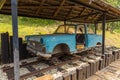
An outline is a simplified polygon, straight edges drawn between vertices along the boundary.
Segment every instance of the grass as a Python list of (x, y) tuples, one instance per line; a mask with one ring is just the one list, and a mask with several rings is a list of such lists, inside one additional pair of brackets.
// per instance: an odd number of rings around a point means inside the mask
[(120, 40), (119, 37), (120, 39), (120, 34), (116, 33), (111, 34), (110, 32), (106, 32), (106, 45), (119, 47), (120, 49)]
[[(19, 31), (18, 29), (19, 34), (19, 38), (20, 37), (24, 38), (26, 34), (27, 35), (33, 35), (37, 34), (35, 35), (40, 34), (49, 34), (53, 32), (55, 32), (53, 31), (57, 28), (53, 26), (53, 27), (46, 26), (44, 27), (40, 26), (36, 27), (27, 26), (19, 25)], [(0, 33), (9, 32), (10, 35), (12, 35), (12, 29), (11, 25), (7, 24), (0, 23), (1, 29), (0, 28)]]
[[(53, 32), (55, 28), (56, 24), (58, 24), (58, 22), (53, 20), (40, 19), (36, 18), (32, 19), (34, 18), (19, 17), (18, 18), (18, 24), (19, 32), (18, 30), (19, 34), (19, 38), (20, 37), (24, 38), (26, 34), (27, 35), (44, 34), (49, 34)], [(12, 35), (12, 27), (11, 16), (1, 15), (0, 16), (0, 33), (9, 32), (10, 35)]]

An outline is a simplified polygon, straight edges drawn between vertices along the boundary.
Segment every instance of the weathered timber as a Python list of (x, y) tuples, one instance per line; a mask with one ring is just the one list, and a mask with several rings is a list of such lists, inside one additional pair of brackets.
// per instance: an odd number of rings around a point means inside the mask
[(9, 51), (9, 35), (7, 31), (6, 33), (2, 33), (1, 36), (1, 50), (2, 54), (1, 55), (3, 65), (4, 64), (10, 63), (9, 62), (9, 54), (10, 56)]

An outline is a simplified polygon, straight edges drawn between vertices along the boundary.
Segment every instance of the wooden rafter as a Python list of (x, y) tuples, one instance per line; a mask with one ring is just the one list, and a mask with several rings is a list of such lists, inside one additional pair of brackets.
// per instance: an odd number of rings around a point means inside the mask
[(100, 14), (98, 14), (94, 16), (95, 21), (97, 17), (99, 17)]
[[(23, 9), (30, 8), (35, 9), (39, 7), (37, 6), (31, 5), (27, 6), (29, 5), (21, 5), (23, 6), (19, 6), (17, 7)], [(47, 8), (59, 8), (59, 6), (40, 6), (40, 10), (42, 7), (42, 9)], [(61, 6), (61, 8), (67, 8), (68, 9), (72, 7), (73, 8), (81, 9), (77, 7), (80, 7), (78, 6)], [(7, 8), (11, 9), (10, 8), (12, 7), (6, 6), (4, 7), (2, 7), (6, 9)]]
[(68, 18), (71, 14), (73, 10), (73, 7), (71, 7), (68, 13), (66, 18)]
[(79, 17), (80, 16), (83, 14), (86, 9), (87, 8), (83, 8), (83, 10), (79, 13)]
[(99, 12), (95, 12), (95, 13), (88, 14), (86, 15), (73, 17), (68, 19), (69, 20), (80, 18), (82, 18), (95, 15), (98, 14), (99, 14)]
[(99, 15), (96, 21), (97, 23), (102, 19), (100, 18), (104, 15), (102, 14), (100, 15)]
[(1, 0), (0, 3), (0, 9), (1, 9), (6, 1), (7, 0)]
[(40, 2), (36, 0), (18, 0), (18, 3), (32, 3), (39, 4)]
[[(85, 20), (90, 19), (88, 18), (92, 16), (87, 16), (86, 16)], [(92, 9), (90, 12), (90, 14), (94, 13)], [(96, 15), (98, 15), (97, 13)], [(93, 16), (95, 15), (91, 15)]]
[(60, 5), (53, 15), (54, 18), (59, 12), (65, 2), (65, 0), (61, 0), (63, 1), (60, 3)]
[(37, 15), (41, 10), (42, 8), (40, 7), (44, 4), (45, 0), (42, 0), (42, 1), (39, 6), (37, 11), (36, 12)]

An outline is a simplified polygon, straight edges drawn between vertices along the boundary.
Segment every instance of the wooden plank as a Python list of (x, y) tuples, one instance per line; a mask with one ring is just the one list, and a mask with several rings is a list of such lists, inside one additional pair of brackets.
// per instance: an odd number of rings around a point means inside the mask
[(3, 38), (4, 34), (2, 32), (1, 35), (1, 62), (4, 63), (3, 52), (4, 54), (4, 38), (3, 40), (4, 36)]
[(109, 66), (108, 65), (108, 54), (105, 54), (105, 67)]
[(87, 8), (83, 8), (83, 10), (79, 13), (79, 17), (80, 16), (83, 14), (86, 9)]
[(93, 75), (94, 66), (93, 62), (88, 62), (90, 66), (90, 76)]
[[(25, 49), (27, 48), (25, 47), (23, 47), (23, 42), (22, 38), (19, 38), (19, 48), (20, 58), (19, 56), (20, 60), (27, 59), (23, 57), (25, 56), (29, 56), (23, 53), (25, 53), (24, 50)], [(10, 36), (10, 62), (13, 62), (13, 36)]]
[(117, 50), (114, 50), (113, 53), (113, 60), (116, 61), (118, 59), (119, 53)]
[(6, 0), (0, 0), (0, 8), (1, 10), (4, 4), (5, 4)]
[(62, 3), (61, 1), (60, 5), (53, 15), (54, 18), (58, 13), (62, 7), (60, 6), (64, 6), (63, 5), (65, 2), (65, 0), (62, 0)]
[(66, 75), (68, 76), (63, 76), (63, 80), (71, 80), (70, 75)]
[(53, 76), (49, 74), (48, 74), (46, 75), (45, 75), (41, 77), (39, 77), (33, 80), (53, 80)]
[(56, 80), (63, 80), (63, 77), (61, 72), (57, 72), (56, 74), (53, 74), (53, 79)]
[(97, 61), (96, 64), (96, 73), (99, 69), (99, 61)]
[(67, 74), (70, 75), (70, 80), (77, 80), (77, 74), (76, 67), (75, 66), (79, 66), (73, 63), (69, 63), (70, 65), (74, 65), (74, 67), (74, 68), (67, 69), (65, 70), (69, 73)]
[(99, 62), (99, 70), (103, 69), (103, 60), (102, 58)]
[(84, 66), (85, 67), (78, 68), (77, 71), (77, 80), (85, 80), (86, 78), (86, 67)]
[(22, 45), (23, 57), (23, 59), (26, 59), (31, 57), (31, 54), (27, 52), (29, 51), (26, 50), (27, 45), (28, 44), (24, 43)]
[(77, 73), (75, 73), (71, 75), (71, 80), (77, 80)]
[(2, 33), (1, 36), (1, 46), (2, 58), (2, 63), (5, 64), (9, 63), (9, 54), (10, 56), (9, 51), (9, 34), (7, 33)]
[(68, 13), (66, 18), (67, 18), (72, 14), (73, 8), (72, 6)]
[(10, 36), (10, 62), (13, 62), (13, 36)]
[(82, 68), (78, 68), (80, 69), (77, 69), (77, 80), (81, 80), (82, 78), (83, 73), (83, 69)]
[(93, 70), (94, 68), (93, 73), (94, 75), (96, 72), (96, 60), (93, 64), (94, 66)]
[(41, 10), (43, 8), (41, 8), (45, 1), (46, 0), (42, 0), (36, 12), (37, 15)]
[(86, 67), (86, 78), (90, 77), (90, 66), (89, 63)]
[(102, 69), (106, 67), (105, 64), (105, 55), (102, 55), (103, 62), (102, 63)]
[(24, 56), (23, 52), (22, 48), (23, 50), (22, 46), (23, 42), (22, 38), (19, 38), (19, 56), (21, 57), (19, 57), (21, 61), (23, 58), (23, 54)]
[(71, 80), (71, 75), (67, 72), (69, 71), (65, 71), (67, 70), (61, 68), (61, 71), (63, 76), (63, 80)]

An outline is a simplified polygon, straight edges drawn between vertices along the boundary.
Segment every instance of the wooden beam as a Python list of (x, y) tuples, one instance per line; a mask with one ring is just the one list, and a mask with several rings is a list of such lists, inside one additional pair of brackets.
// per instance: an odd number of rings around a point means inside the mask
[[(89, 19), (89, 17), (91, 17), (91, 16), (86, 16), (85, 20)], [(93, 10), (91, 10), (89, 14), (92, 14), (93, 13)], [(95, 14), (98, 15), (98, 14)], [(92, 16), (94, 16), (92, 15)]]
[(61, 0), (63, 1), (61, 2), (59, 7), (58, 8), (55, 12), (53, 16), (54, 18), (56, 16), (62, 7), (65, 2), (65, 0)]
[(95, 28), (95, 34), (97, 34), (98, 24), (99, 23), (94, 23), (95, 27), (94, 30)]
[(12, 12), (11, 10), (12, 14), (12, 22), (13, 36), (13, 46), (14, 60), (14, 80), (20, 80), (19, 66), (19, 47), (18, 34), (18, 24), (17, 11), (17, 0), (11, 0), (11, 4)]
[(72, 18), (66, 19), (68, 20), (80, 18), (82, 18), (95, 15), (100, 13), (98, 12), (94, 12), (96, 13), (93, 13), (81, 16), (77, 16)]
[(41, 10), (42, 8), (40, 7), (44, 4), (45, 0), (42, 0), (39, 6), (37, 11), (36, 12), (37, 15)]
[[(100, 1), (95, 2), (97, 1), (93, 1), (93, 3), (101, 8), (103, 8), (104, 7), (109, 14), (109, 11), (112, 12), (114, 13), (112, 14), (120, 15), (120, 13), (117, 9), (116, 11), (116, 8), (115, 8), (110, 5), (106, 5), (102, 4), (102, 5), (100, 4), (104, 2), (102, 1), (98, 0)], [(116, 14), (116, 13), (117, 13), (118, 14)]]
[[(23, 9), (30, 8), (34, 9), (38, 8), (38, 6), (30, 5), (21, 5), (17, 7)], [(72, 7), (73, 8), (77, 8), (78, 10), (82, 7), (77, 5), (71, 6), (63, 5), (65, 6), (61, 6), (61, 8), (66, 8), (70, 9)], [(41, 9), (48, 8), (59, 8), (59, 6), (55, 5), (56, 6), (52, 5), (48, 5), (46, 6), (41, 6), (40, 9), (43, 8)], [(9, 9), (10, 9), (12, 8), (8, 5), (6, 5), (2, 8)]]
[(79, 16), (81, 16), (83, 14), (86, 9), (87, 8), (82, 8), (84, 9), (80, 12)]
[(90, 5), (86, 4), (79, 0), (71, 0), (71, 1), (76, 3), (80, 5), (90, 9), (95, 10), (102, 13), (106, 11), (104, 10), (102, 10), (97, 8)]
[(1, 0), (0, 3), (0, 10), (2, 8), (6, 1), (7, 0)]
[(68, 13), (66, 17), (67, 18), (70, 16), (73, 10), (73, 8), (72, 6)]
[(36, 0), (18, 0), (18, 3), (30, 3), (39, 4), (40, 2)]

